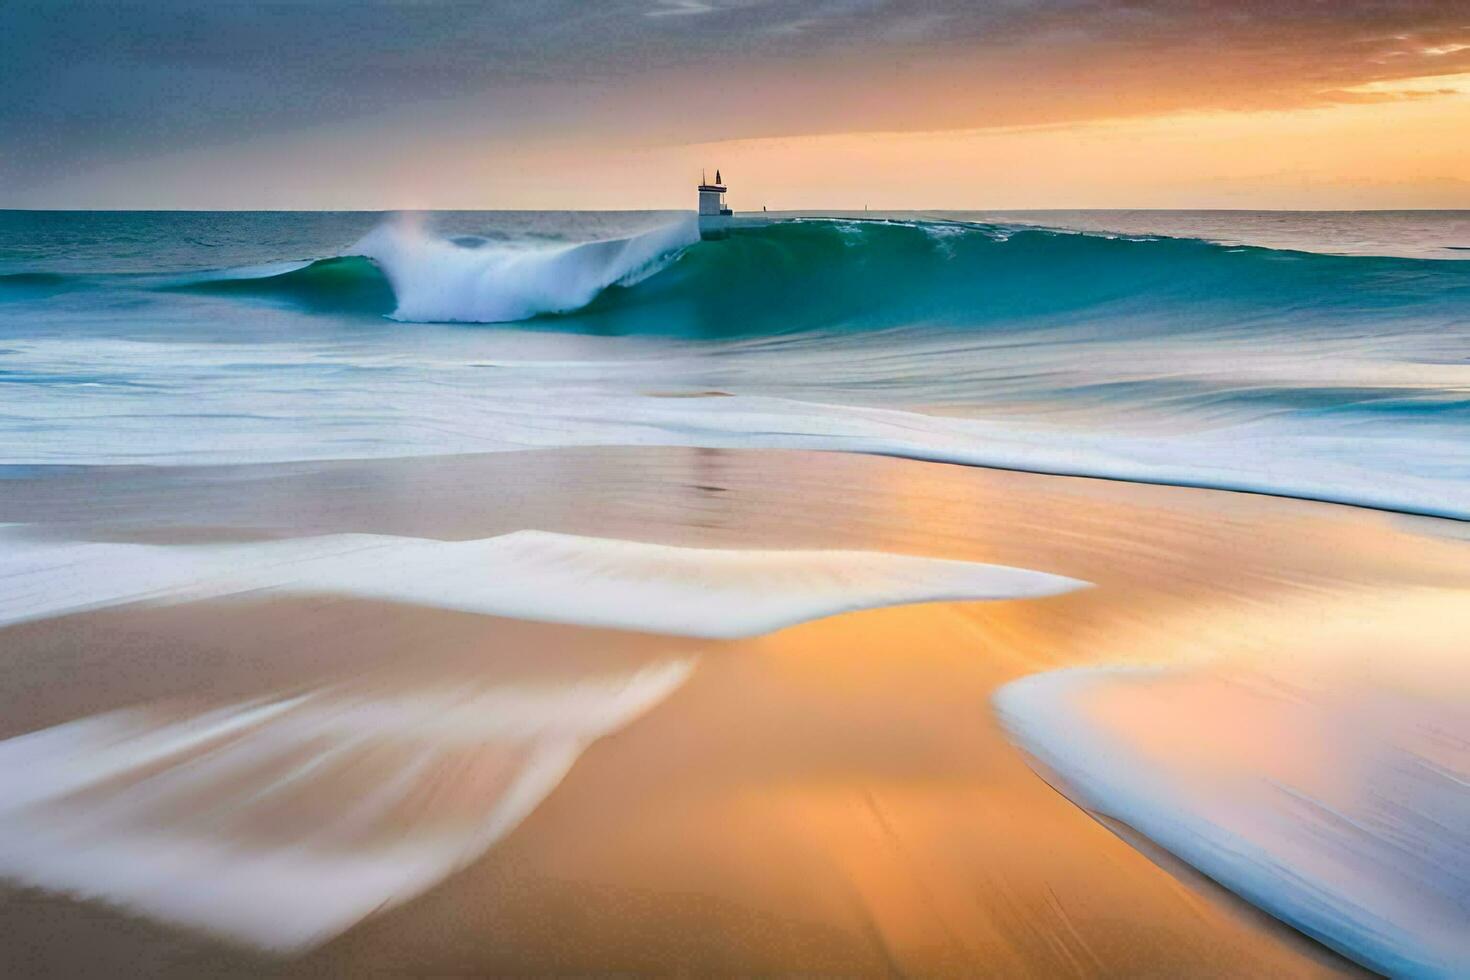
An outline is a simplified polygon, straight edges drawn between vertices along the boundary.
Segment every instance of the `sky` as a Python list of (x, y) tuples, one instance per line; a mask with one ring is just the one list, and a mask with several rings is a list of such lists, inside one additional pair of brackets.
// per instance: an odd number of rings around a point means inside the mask
[(0, 207), (127, 208), (690, 208), (701, 168), (721, 168), (736, 209), (1195, 207), (1282, 208), (1470, 207), (1470, 0), (969, 0), (219, 0), (3, 0), (0, 4)]

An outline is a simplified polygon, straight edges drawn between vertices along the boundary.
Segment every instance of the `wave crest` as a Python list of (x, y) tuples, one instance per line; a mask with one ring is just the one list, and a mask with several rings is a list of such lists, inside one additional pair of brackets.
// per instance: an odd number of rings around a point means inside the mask
[(547, 247), (509, 246), (485, 242), (472, 247), (434, 236), (411, 221), (398, 220), (377, 227), (359, 242), (354, 251), (376, 262), (391, 285), (396, 301), (394, 319), (423, 322), (503, 322), (523, 320), (542, 314), (568, 312), (588, 305), (601, 291), (617, 283), (632, 284), (659, 270), (686, 247), (700, 241), (697, 220), (692, 216), (628, 238)]

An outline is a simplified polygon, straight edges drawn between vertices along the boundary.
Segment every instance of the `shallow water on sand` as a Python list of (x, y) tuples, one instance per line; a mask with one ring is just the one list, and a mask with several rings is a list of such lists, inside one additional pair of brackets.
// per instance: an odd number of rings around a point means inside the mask
[[(275, 554), (267, 590), (203, 601), (134, 603), (5, 627), (4, 750), (32, 761), (6, 770), (31, 791), (0, 822), (46, 817), (47, 844), (10, 854), (7, 874), (261, 949), (316, 948), (301, 967), (458, 971), (623, 968), (955, 971), (1007, 963), (1016, 969), (1194, 972), (1229, 961), (1242, 974), (1308, 975), (1343, 966), (1194, 879), (1176, 880), (1031, 775), (986, 708), (997, 687), (1026, 675), (1076, 665), (1178, 671), (1181, 688), (1157, 706), (1145, 690), (1093, 724), (1168, 788), (1169, 814), (1234, 820), (1237, 831), (1276, 805), (1262, 778), (1343, 807), (1388, 786), (1404, 802), (1402, 721), (1464, 695), (1427, 643), (1425, 600), (1466, 587), (1465, 545), (1446, 522), (1217, 492), (1046, 477), (842, 454), (596, 448), (436, 459), (195, 468), (92, 468), (10, 475), (0, 513), (35, 556), (122, 555), (138, 548), (221, 557), (226, 578), (260, 586), (258, 555)], [(613, 609), (666, 632), (680, 602), (630, 599), (640, 589), (697, 589), (760, 634), (728, 641), (499, 619), (496, 540), (556, 545), (511, 584), (566, 620), (614, 595)], [(972, 562), (1029, 568), (1094, 584), (1050, 597), (867, 610), (773, 631), (768, 611), (807, 587), (814, 616), (878, 587), (951, 590), (944, 577)], [(1399, 642), (1393, 702), (1353, 695), (1342, 637)], [(357, 562), (348, 595), (332, 576), (349, 537), (424, 543), (421, 559)], [(1292, 741), (1296, 754), (1219, 737), (1220, 687), (1245, 690), (1260, 738)], [(1237, 683), (1245, 670), (1276, 677), (1295, 664), (1302, 681), (1278, 711), (1275, 687)], [(1405, 867), (1382, 861), (1354, 886), (1389, 897)], [(1296, 921), (1215, 866), (1199, 867), (1266, 909)], [(313, 913), (286, 915), (268, 896), (288, 885)], [(1297, 923), (1352, 956), (1382, 962), (1318, 927)], [(1132, 823), (1132, 810), (1078, 793), (1078, 800)], [(1322, 724), (1358, 739), (1297, 739)], [(1426, 914), (1398, 923), (1408, 936), (1439, 921)], [(1198, 744), (1190, 766), (1170, 768), (1175, 748)], [(497, 803), (550, 772), (523, 804)], [(39, 926), (0, 903), (22, 935)], [(383, 804), (372, 812), (334, 806), (347, 798)], [(1155, 839), (1187, 861), (1196, 857), (1162, 833)], [(878, 556), (855, 566), (829, 548)], [(393, 594), (360, 595), (365, 575)], [(1456, 796), (1418, 799), (1432, 815)], [(950, 560), (908, 566), (895, 553)], [(346, 894), (321, 882), (354, 880)]]

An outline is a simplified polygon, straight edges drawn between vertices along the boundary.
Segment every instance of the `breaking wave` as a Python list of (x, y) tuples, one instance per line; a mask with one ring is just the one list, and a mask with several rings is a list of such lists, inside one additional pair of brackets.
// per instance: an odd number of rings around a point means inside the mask
[[(441, 237), (405, 219), (387, 221), (340, 255), (167, 277), (131, 277), (158, 288), (288, 303), (308, 311), (387, 316), (401, 321), (486, 323), (539, 320), (536, 326), (585, 333), (720, 337), (931, 326), (1034, 328), (1107, 319), (1114, 334), (1223, 328), (1240, 334), (1293, 315), (1302, 329), (1339, 328), (1347, 320), (1459, 312), (1470, 299), (1470, 263), (1405, 258), (1335, 255), (1224, 245), (1196, 239), (1109, 236), (1005, 225), (879, 220), (791, 219), (739, 227), (702, 240), (693, 215), (629, 237), (577, 243), (505, 242), (469, 236)], [(0, 297), (9, 292), (61, 291), (89, 284), (80, 277), (22, 275), (0, 276)]]
[(253, 295), (296, 302), (310, 308), (385, 315), (402, 321), (492, 323), (526, 320), (539, 315), (565, 313), (585, 306), (610, 285), (635, 283), (659, 270), (685, 247), (699, 241), (698, 227), (693, 217), (626, 238), (556, 245), (503, 244), (471, 236), (440, 238), (408, 219), (385, 222), (358, 242), (350, 255), (205, 273), (168, 284), (168, 288), (207, 293)]
[(699, 241), (698, 225), (692, 217), (628, 238), (546, 247), (518, 247), (487, 243), (470, 245), (432, 236), (410, 223), (387, 223), (374, 230), (358, 244), (363, 254), (377, 262), (396, 295), (394, 318), (411, 321), (452, 322), (501, 322), (523, 320), (540, 314), (563, 313), (583, 307), (610, 285), (633, 283), (657, 271), (681, 249)]

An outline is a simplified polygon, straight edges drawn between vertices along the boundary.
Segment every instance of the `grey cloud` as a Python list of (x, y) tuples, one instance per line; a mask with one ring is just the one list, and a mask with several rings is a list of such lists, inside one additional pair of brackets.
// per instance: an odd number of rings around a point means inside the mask
[[(1340, 67), (1358, 62), (1384, 72), (1410, 59), (1383, 56), (1395, 49), (1451, 48), (1470, 39), (1456, 4), (1403, 0), (1232, 0), (1001, 0), (984, 4), (959, 0), (484, 0), (5, 0), (0, 3), (0, 66), (4, 66), (5, 97), (0, 100), (0, 187), (21, 187), (87, 168), (99, 160), (124, 159), (411, 111), (417, 106), (474, 99), (477, 121), (512, 134), (532, 114), (524, 102), (551, 89), (600, 92), (658, 72), (696, 72), (742, 84), (765, 73), (822, 72), (828, 64), (842, 65), (841, 84), (861, 85), (863, 58), (1016, 59), (1016, 51), (1062, 51), (1083, 60), (1093, 48), (1134, 52), (1141, 63), (1159, 46), (1240, 51), (1313, 71), (1312, 58), (1336, 60), (1320, 69), (1324, 91), (1362, 81)], [(1470, 58), (1470, 53), (1456, 50), (1434, 59), (1440, 72)], [(814, 132), (826, 125), (815, 107), (809, 124)], [(549, 101), (535, 108), (552, 116), (563, 108)], [(753, 134), (702, 132), (700, 138)], [(793, 109), (780, 114), (788, 130)]]

